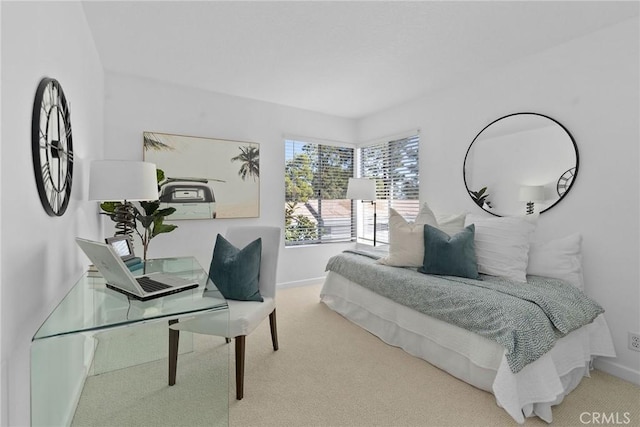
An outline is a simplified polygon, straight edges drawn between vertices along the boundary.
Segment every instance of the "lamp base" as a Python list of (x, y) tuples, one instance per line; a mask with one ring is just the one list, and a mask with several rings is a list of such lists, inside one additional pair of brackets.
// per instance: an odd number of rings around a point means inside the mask
[(135, 216), (134, 207), (132, 203), (125, 200), (124, 203), (120, 204), (115, 208), (113, 218), (112, 218), (116, 223), (115, 227), (117, 230), (115, 235), (123, 235), (132, 236), (135, 226)]
[(373, 244), (374, 248), (376, 246), (377, 238), (377, 219), (376, 206), (375, 202), (371, 202), (374, 206), (373, 226)]
[(527, 202), (526, 214), (529, 215), (534, 213), (534, 202), (530, 201), (531, 202)]

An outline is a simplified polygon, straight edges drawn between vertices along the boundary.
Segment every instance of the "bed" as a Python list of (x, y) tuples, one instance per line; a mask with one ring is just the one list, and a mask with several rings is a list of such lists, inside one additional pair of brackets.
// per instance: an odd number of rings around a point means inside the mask
[[(428, 315), (411, 300), (416, 284), (403, 292), (403, 286), (415, 276), (419, 280), (448, 280), (462, 289), (474, 284), (472, 279), (460, 281), (459, 277), (423, 274), (415, 267), (401, 267), (385, 265), (379, 261), (390, 258), (384, 252), (355, 250), (333, 256), (326, 267), (328, 271), (320, 296), (323, 303), (349, 320), (375, 335), (388, 344), (402, 348), (410, 354), (423, 359), (456, 377), (476, 387), (494, 394), (497, 403), (518, 423), (523, 424), (526, 417), (537, 416), (547, 422), (552, 422), (552, 406), (559, 404), (590, 372), (593, 357), (615, 357), (614, 347), (602, 309), (594, 302), (590, 316), (582, 320), (583, 326), (576, 325), (566, 333), (556, 332), (556, 338), (548, 348), (543, 348), (530, 360), (514, 361), (512, 350), (498, 343), (491, 334), (473, 332), (443, 319), (442, 310), (433, 315)], [(579, 244), (576, 255), (575, 245), (577, 237), (573, 237), (569, 246), (566, 239), (560, 239), (534, 247), (529, 245), (530, 233), (525, 233), (527, 241), (526, 250), (533, 264), (542, 257), (542, 268), (549, 268), (549, 261), (563, 264), (563, 268), (554, 267), (551, 275), (562, 270), (563, 279), (576, 271), (575, 261), (579, 261)], [(555, 283), (562, 279), (528, 275), (525, 280)], [(482, 288), (490, 285), (492, 276), (480, 274)], [(404, 276), (392, 279), (384, 274), (400, 270)], [(399, 292), (403, 297), (390, 297), (384, 286)], [(479, 243), (477, 263), (482, 265), (483, 247)], [(482, 220), (471, 218), (480, 224), (480, 233), (474, 237), (483, 240)], [(585, 294), (576, 286), (574, 294), (581, 298)], [(414, 227), (423, 228), (417, 219)], [(373, 281), (382, 281), (382, 284), (372, 285)], [(571, 258), (566, 256), (570, 245)], [(569, 258), (574, 264), (567, 268)], [(509, 236), (515, 234), (510, 229)]]

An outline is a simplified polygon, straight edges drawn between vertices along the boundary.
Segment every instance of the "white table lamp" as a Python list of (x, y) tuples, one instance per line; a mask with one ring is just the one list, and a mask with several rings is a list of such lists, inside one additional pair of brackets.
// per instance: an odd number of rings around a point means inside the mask
[(526, 214), (534, 214), (534, 202), (539, 202), (545, 200), (544, 193), (544, 186), (526, 186), (524, 185), (520, 187), (519, 194), (519, 201), (527, 201), (527, 205)]
[(113, 219), (116, 223), (117, 234), (131, 235), (135, 226), (135, 218), (132, 201), (149, 201), (158, 199), (158, 191), (156, 169), (155, 164), (141, 161), (109, 160), (92, 161), (90, 168), (89, 193), (89, 200), (102, 201), (118, 201), (122, 203), (116, 209)]

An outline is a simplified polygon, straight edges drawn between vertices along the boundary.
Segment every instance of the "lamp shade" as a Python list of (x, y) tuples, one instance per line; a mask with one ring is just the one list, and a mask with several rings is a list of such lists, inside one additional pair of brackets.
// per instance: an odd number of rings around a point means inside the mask
[(92, 161), (90, 168), (89, 193), (89, 200), (106, 201), (142, 201), (158, 199), (158, 190), (155, 164), (141, 161), (109, 160)]
[(522, 201), (528, 201), (526, 202), (533, 201), (533, 202), (540, 201), (545, 201), (544, 192), (544, 186), (521, 186), (519, 192), (519, 200)]
[(370, 179), (364, 178), (349, 178), (346, 197), (349, 199), (358, 200), (376, 200), (376, 185), (375, 181)]

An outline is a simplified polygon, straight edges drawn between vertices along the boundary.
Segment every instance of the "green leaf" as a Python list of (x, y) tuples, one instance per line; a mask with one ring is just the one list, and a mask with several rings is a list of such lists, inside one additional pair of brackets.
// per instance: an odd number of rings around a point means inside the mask
[(159, 226), (155, 226), (152, 235), (154, 237), (162, 233), (167, 233), (172, 231), (178, 227), (177, 225), (169, 224), (162, 224)]
[(170, 207), (169, 208), (165, 208), (155, 212), (154, 215), (154, 216), (159, 217), (164, 217), (168, 216), (172, 214), (176, 211), (176, 208)]
[(487, 187), (484, 187), (478, 191), (469, 191), (469, 192), (474, 200), (478, 201), (486, 199), (489, 195), (484, 193), (487, 191)]
[(136, 218), (141, 224), (145, 229), (151, 227), (152, 224), (154, 224), (154, 217), (151, 215), (138, 215)]
[(155, 200), (157, 201), (144, 201), (140, 202), (140, 204), (144, 210), (146, 215), (151, 215), (158, 209), (160, 205), (160, 200)]
[(153, 229), (151, 234), (151, 238), (152, 238), (158, 235), (158, 234), (165, 233), (172, 231), (178, 227), (177, 225), (169, 224), (164, 224), (163, 222), (163, 218), (161, 217), (156, 217), (153, 223)]
[(100, 204), (100, 208), (104, 211), (112, 214), (114, 213), (116, 208), (122, 204), (119, 202), (104, 202)]

